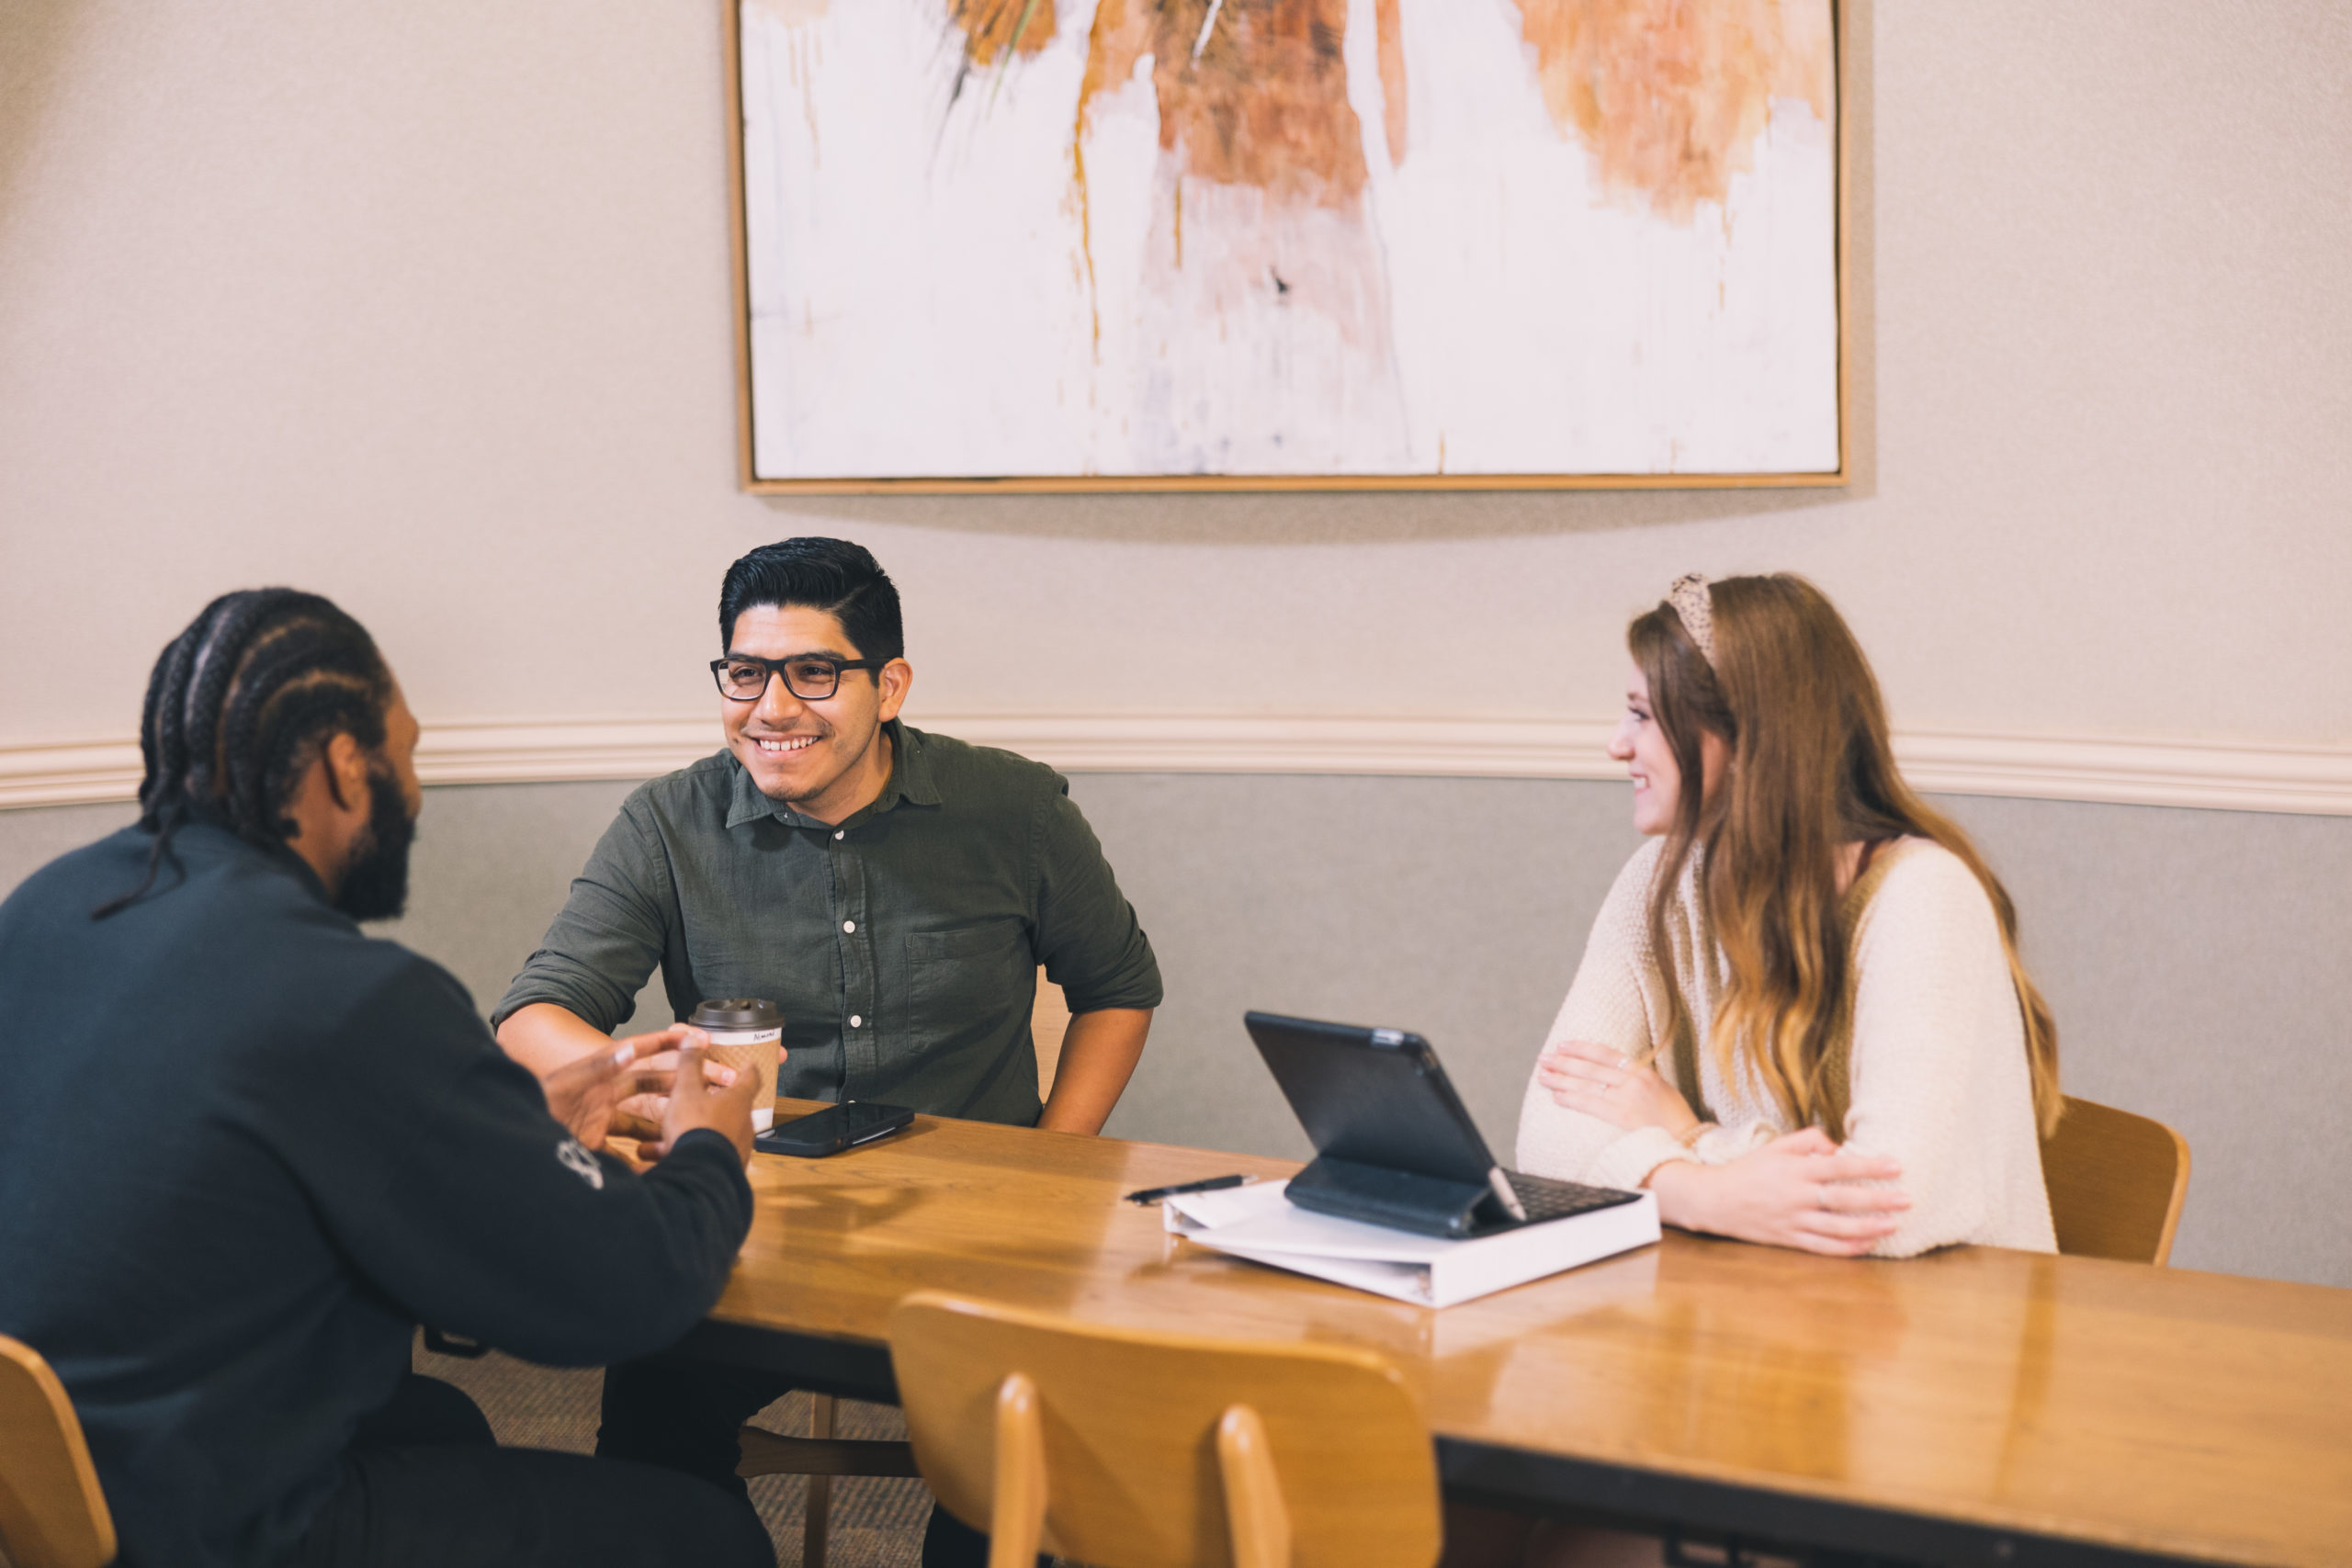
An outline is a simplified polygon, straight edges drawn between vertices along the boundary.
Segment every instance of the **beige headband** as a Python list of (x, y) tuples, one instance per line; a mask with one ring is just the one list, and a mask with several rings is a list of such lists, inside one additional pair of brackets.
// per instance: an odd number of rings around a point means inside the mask
[(1711, 594), (1704, 575), (1687, 572), (1674, 581), (1668, 592), (1667, 601), (1680, 619), (1686, 632), (1712, 668), (1715, 660)]

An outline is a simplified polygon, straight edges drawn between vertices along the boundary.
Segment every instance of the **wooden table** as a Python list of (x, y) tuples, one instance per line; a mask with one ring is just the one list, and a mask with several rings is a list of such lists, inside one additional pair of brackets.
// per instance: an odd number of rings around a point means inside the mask
[(1278, 1178), (1295, 1168), (1282, 1161), (921, 1116), (904, 1134), (820, 1162), (759, 1156), (751, 1172), (758, 1213), (731, 1284), (686, 1352), (770, 1368), (849, 1397), (895, 1401), (882, 1324), (905, 1292), (931, 1287), (1098, 1320), (1266, 1339), (1340, 1341), (1377, 1348), (1422, 1389), (1450, 1486), (1525, 1504), (1611, 1513), (1928, 1562), (2027, 1564), (2168, 1558), (2302, 1566), (2352, 1562), (2352, 1291), (1972, 1247), (1902, 1262), (1837, 1260), (1670, 1233), (1665, 1244), (1437, 1312), (1232, 1260), (1166, 1236), (1159, 1212), (1120, 1202), (1123, 1191), (1238, 1169)]

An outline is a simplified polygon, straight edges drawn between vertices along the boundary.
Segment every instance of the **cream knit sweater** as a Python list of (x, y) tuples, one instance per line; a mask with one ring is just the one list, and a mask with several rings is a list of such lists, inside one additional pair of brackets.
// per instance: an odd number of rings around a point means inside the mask
[[(2054, 1252), (2054, 1236), (2042, 1177), (2021, 1017), (1991, 902), (1964, 863), (1933, 841), (1907, 838), (1880, 848), (1877, 885), (1852, 934), (1854, 996), (1848, 1137), (1852, 1151), (1895, 1157), (1912, 1206), (1873, 1255), (1900, 1258), (1962, 1242)], [(1704, 1043), (1724, 986), (1721, 957), (1698, 910), (1695, 854), (1667, 926), (1698, 1038), (1702, 1096), (1721, 1124), (1688, 1150), (1660, 1127), (1627, 1132), (1557, 1104), (1538, 1080), (1530, 1078), (1517, 1141), (1520, 1168), (1534, 1174), (1628, 1189), (1639, 1186), (1661, 1162), (1679, 1158), (1723, 1164), (1792, 1130), (1752, 1073), (1726, 1083)], [(1596, 919), (1583, 960), (1546, 1043), (1592, 1041), (1655, 1064), (1670, 1083), (1676, 1080), (1662, 977), (1646, 938), (1646, 898), (1664, 840), (1652, 839), (1626, 863)]]

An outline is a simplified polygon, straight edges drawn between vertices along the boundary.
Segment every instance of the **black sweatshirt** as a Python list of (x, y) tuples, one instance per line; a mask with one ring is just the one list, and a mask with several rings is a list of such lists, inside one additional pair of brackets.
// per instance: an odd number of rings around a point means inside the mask
[(641, 1179), (611, 1156), (589, 1156), (549, 1115), (535, 1077), (503, 1055), (452, 975), (330, 908), (317, 877), (298, 858), (201, 825), (182, 829), (154, 894), (102, 921), (90, 909), (138, 884), (153, 838), (130, 829), (48, 864), (0, 905), (0, 1328), (48, 1358), (74, 1400), (130, 1564), (260, 1564), (285, 1554), (334, 1486), (356, 1421), (392, 1394), (419, 1321), (544, 1362), (588, 1366), (653, 1351), (679, 1338), (716, 1301), (751, 1221), (751, 1191), (730, 1144), (699, 1130)]

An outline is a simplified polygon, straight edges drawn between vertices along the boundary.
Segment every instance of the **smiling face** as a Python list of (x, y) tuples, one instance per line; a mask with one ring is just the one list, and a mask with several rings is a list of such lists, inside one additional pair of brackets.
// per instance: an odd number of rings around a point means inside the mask
[[(1633, 821), (1637, 831), (1646, 836), (1665, 835), (1673, 826), (1679, 800), (1682, 775), (1671, 743), (1656, 717), (1646, 677), (1638, 664), (1632, 666), (1626, 694), (1626, 708), (1607, 746), (1608, 756), (1627, 764), (1634, 787)], [(1702, 798), (1713, 799), (1729, 753), (1724, 739), (1710, 730), (1701, 731)]]
[(1671, 828), (1679, 796), (1680, 772), (1668, 739), (1655, 716), (1645, 676), (1638, 665), (1632, 667), (1624, 710), (1606, 749), (1610, 757), (1628, 764), (1634, 789), (1633, 820), (1637, 831), (1646, 836), (1663, 835)]
[[(809, 702), (792, 694), (780, 675), (770, 677), (764, 694), (754, 703), (720, 698), (723, 727), (730, 748), (763, 794), (821, 822), (838, 822), (879, 796), (892, 762), (881, 727), (898, 715), (911, 682), (911, 668), (901, 659), (878, 671), (843, 671), (832, 696)], [(853, 661), (862, 657), (835, 615), (808, 606), (748, 605), (738, 615), (726, 652), (779, 661), (807, 655)]]

